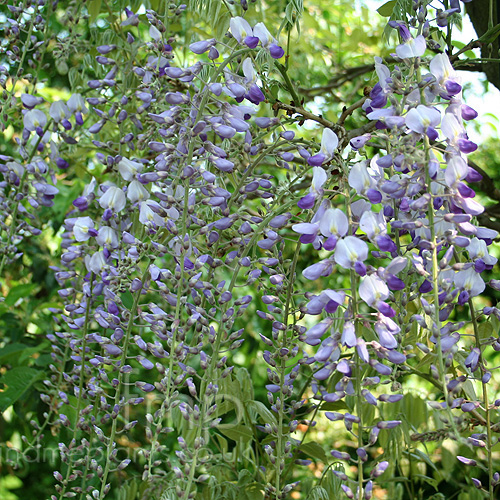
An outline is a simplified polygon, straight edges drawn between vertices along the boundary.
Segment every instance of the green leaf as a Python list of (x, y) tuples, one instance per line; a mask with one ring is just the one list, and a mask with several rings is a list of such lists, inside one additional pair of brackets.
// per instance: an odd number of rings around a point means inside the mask
[(320, 411), (332, 411), (349, 410), (348, 406), (347, 405), (344, 401), (338, 401), (336, 402), (325, 402), (321, 404)]
[(489, 322), (484, 322), (479, 325), (478, 330), (479, 338), (481, 339), (485, 339), (491, 337), (493, 334), (493, 327), (491, 323)]
[(12, 364), (18, 360), (14, 359), (26, 350), (30, 348), (26, 345), (21, 343), (11, 343), (0, 349), (0, 366), (8, 363), (12, 365)]
[(259, 483), (255, 482), (250, 485), (245, 487), (245, 494), (248, 500), (263, 500), (264, 498), (264, 491), (262, 485)]
[(23, 284), (15, 287), (10, 290), (5, 300), (6, 305), (12, 306), (21, 298), (28, 298), (37, 286), (36, 284)]
[(331, 497), (329, 495), (327, 491), (323, 488), (319, 486), (314, 486), (316, 487), (312, 488), (308, 496), (307, 495), (307, 500), (330, 500)]
[(498, 24), (487, 30), (478, 40), (481, 42), (487, 44), (491, 43), (496, 40), (496, 39), (500, 34), (500, 24)]
[[(328, 498), (338, 498), (341, 494), (341, 486), (342, 482), (340, 478), (335, 475), (331, 468), (326, 474), (323, 479), (322, 485), (323, 484), (328, 493)], [(334, 470), (341, 472), (345, 472), (345, 467), (341, 464), (338, 463), (334, 465)]]
[(124, 305), (126, 307), (129, 309), (132, 307), (133, 303), (133, 296), (131, 292), (127, 290), (125, 293), (121, 294), (121, 298)]
[(253, 385), (250, 375), (247, 369), (243, 367), (239, 367), (236, 371), (236, 379), (239, 383), (242, 397), (242, 400), (245, 401), (253, 400), (254, 396)]
[(439, 472), (434, 463), (428, 455), (420, 450), (416, 449), (411, 453), (410, 452), (411, 457), (412, 457), (419, 461), (423, 461), (433, 469), (436, 473), (436, 475), (439, 475)]
[(35, 382), (42, 378), (43, 374), (44, 373), (29, 367), (17, 367), (8, 371), (4, 376), (0, 378), (0, 383), (5, 385), (3, 392), (0, 392), (0, 411), (4, 411), (22, 397)]
[(21, 479), (16, 476), (12, 475), (6, 475), (0, 479), (0, 497), (4, 500), (18, 500), (19, 496), (9, 490), (14, 490), (22, 487), (23, 483)]
[(253, 481), (253, 475), (246, 469), (244, 469), (239, 471), (238, 478), (238, 486), (240, 487), (245, 486), (251, 482)]
[(401, 405), (403, 408), (403, 412), (409, 425), (416, 429), (418, 429), (420, 425), (426, 422), (428, 418), (428, 406), (424, 400), (418, 392), (414, 393), (408, 392), (401, 401)]
[(228, 450), (228, 442), (224, 437), (219, 434), (214, 435), (216, 436), (218, 443), (218, 445), (223, 456)]
[(329, 460), (322, 446), (315, 442), (310, 442), (300, 445), (299, 450), (307, 456), (320, 460), (325, 463)]
[(225, 424), (221, 424), (216, 427), (220, 432), (229, 438), (237, 442), (241, 440), (244, 442), (248, 442), (253, 438), (253, 434), (252, 430), (248, 426), (242, 425)]
[(304, 10), (303, 0), (289, 0), (286, 6), (285, 11), (285, 17), (288, 22), (290, 26), (296, 25), (297, 31), (300, 36), (300, 19)]
[(95, 22), (101, 10), (101, 6), (102, 0), (92, 0), (89, 2), (88, 9), (89, 14), (90, 18), (91, 23)]
[(430, 485), (436, 490), (438, 489), (438, 487), (439, 481), (433, 478), (420, 474), (414, 474), (412, 477), (421, 479)]
[(31, 347), (25, 346), (25, 347), (19, 359), (19, 363), (23, 363), (29, 358), (33, 355), (44, 350), (48, 344), (47, 342), (43, 342), (37, 346)]
[(262, 419), (264, 423), (272, 424), (276, 422), (276, 417), (262, 402), (258, 401), (249, 401), (246, 406), (251, 410), (255, 411)]
[(382, 16), (386, 17), (390, 17), (391, 16), (393, 11), (396, 4), (396, 0), (390, 0), (377, 9), (377, 12)]
[(466, 380), (462, 386), (463, 390), (467, 397), (470, 401), (475, 401), (477, 398), (476, 392), (474, 388), (474, 386), (470, 380)]
[(218, 417), (229, 412), (234, 409), (235, 409), (235, 405), (233, 401), (227, 399), (222, 402), (217, 404), (216, 412), (214, 414), (215, 417)]
[(117, 493), (118, 497), (118, 500), (136, 500), (138, 488), (136, 480), (132, 480), (121, 486)]

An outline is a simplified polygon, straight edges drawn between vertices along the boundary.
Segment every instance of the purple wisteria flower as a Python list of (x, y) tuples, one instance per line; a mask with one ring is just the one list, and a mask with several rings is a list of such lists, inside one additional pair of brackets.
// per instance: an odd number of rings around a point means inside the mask
[(328, 161), (332, 158), (334, 153), (338, 146), (338, 138), (336, 134), (330, 128), (324, 128), (323, 131), (320, 152), (312, 156), (309, 156), (307, 159), (308, 164), (312, 166), (320, 166), (324, 163)]
[(313, 168), (313, 175), (312, 182), (309, 194), (300, 199), (297, 205), (302, 209), (309, 209), (313, 207), (317, 198), (323, 196), (323, 186), (327, 180), (327, 175), (325, 170), (318, 166)]

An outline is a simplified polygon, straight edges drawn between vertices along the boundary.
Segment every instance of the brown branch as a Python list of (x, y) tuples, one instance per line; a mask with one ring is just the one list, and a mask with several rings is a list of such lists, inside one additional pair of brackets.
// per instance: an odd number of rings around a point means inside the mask
[[(311, 98), (340, 87), (349, 81), (370, 72), (374, 70), (375, 67), (373, 63), (363, 65), (342, 70), (324, 86), (320, 86), (309, 88), (299, 87), (299, 92), (304, 95)], [(392, 57), (389, 61), (393, 62)]]
[(343, 125), (347, 117), (351, 115), (355, 110), (363, 106), (364, 102), (366, 101), (367, 97), (364, 97), (358, 101), (347, 108), (345, 106), (340, 117), (337, 123), (339, 125)]
[(339, 139), (339, 143), (343, 143), (346, 136), (346, 132), (343, 126), (330, 121), (324, 118), (320, 114), (319, 116), (306, 110), (301, 106), (297, 106), (290, 104), (286, 104), (278, 100), (273, 103), (273, 110), (281, 109), (285, 110), (289, 116), (296, 114), (300, 115), (304, 120), (306, 119), (314, 121), (334, 131), (337, 135)]
[(472, 40), (466, 45), (461, 49), (455, 53), (449, 56), (450, 61), (452, 64), (457, 60), (460, 55), (468, 51), (477, 48), (479, 48), (483, 45), (477, 40)]
[(370, 121), (361, 127), (350, 131), (346, 134), (346, 140), (349, 141), (355, 137), (357, 137), (363, 135), (363, 134), (372, 132), (375, 129), (376, 121)]
[(306, 110), (302, 107), (284, 103), (278, 100), (273, 103), (273, 109), (282, 109), (286, 111), (288, 115), (298, 114), (302, 116), (304, 119), (308, 119), (319, 123), (325, 127), (333, 129), (337, 127), (336, 124), (324, 118), (320, 115), (316, 115)]

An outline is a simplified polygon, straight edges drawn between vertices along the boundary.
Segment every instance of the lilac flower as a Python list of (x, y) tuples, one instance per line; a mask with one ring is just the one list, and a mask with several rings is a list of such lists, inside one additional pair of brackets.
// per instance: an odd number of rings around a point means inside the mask
[(353, 491), (347, 485), (343, 484), (340, 484), (341, 488), (346, 496), (350, 499), (354, 499), (355, 497)]
[(379, 247), (383, 251), (392, 251), (396, 249), (394, 244), (391, 238), (387, 236), (387, 230), (385, 218), (382, 212), (376, 213), (369, 211), (365, 211), (362, 215), (359, 224), (360, 229), (365, 232), (369, 239)]
[(307, 305), (307, 313), (313, 315), (320, 314), (324, 310), (330, 314), (334, 313), (337, 309), (339, 305), (343, 304), (345, 299), (345, 293), (327, 289), (322, 291), (321, 294), (312, 298)]
[(468, 121), (469, 120), (475, 119), (478, 115), (477, 111), (476, 111), (472, 108), (464, 103), (462, 103), (461, 106), (461, 115), (463, 119)]
[(425, 39), (423, 35), (419, 35), (414, 39), (410, 37), (408, 40), (401, 44), (396, 48), (396, 55), (402, 59), (408, 59), (422, 56), (425, 52), (426, 48), (426, 43)]
[(372, 470), (371, 475), (375, 478), (383, 474), (388, 467), (389, 466), (389, 462), (387, 461), (382, 461)]
[(52, 103), (50, 107), (49, 114), (55, 123), (61, 123), (67, 130), (71, 129), (71, 125), (68, 119), (70, 112), (67, 105), (62, 101), (57, 101)]
[(117, 48), (118, 47), (114, 44), (110, 45), (103, 45), (96, 47), (96, 49), (100, 54), (105, 55), (111, 52)]
[(371, 139), (372, 135), (368, 133), (367, 133), (357, 137), (351, 139), (350, 144), (352, 148), (358, 150), (360, 149)]
[[(329, 360), (334, 361), (339, 356), (334, 356), (332, 360), (332, 355), (334, 351), (337, 347), (337, 343), (335, 342), (333, 338), (329, 337), (322, 342), (321, 346), (316, 353), (314, 357), (316, 361), (324, 363)], [(337, 350), (337, 354), (339, 354), (338, 349)]]
[(443, 133), (448, 140), (450, 144), (461, 152), (467, 154), (477, 150), (477, 145), (468, 139), (462, 124), (454, 113), (445, 113), (441, 126), (441, 129)]
[(153, 25), (150, 25), (149, 32), (150, 37), (157, 42), (161, 40), (162, 38), (161, 32)]
[(258, 127), (263, 128), (267, 128), (276, 124), (279, 120), (278, 118), (260, 117), (256, 117), (255, 119), (255, 123)]
[(374, 328), (376, 332), (379, 337), (380, 344), (387, 349), (394, 349), (398, 346), (396, 339), (393, 337), (400, 332), (399, 326), (392, 320), (388, 316), (383, 314), (378, 314), (378, 319), (375, 324)]
[(312, 243), (317, 237), (319, 229), (319, 223), (304, 222), (300, 222), (302, 223), (292, 225), (292, 229), (301, 235), (300, 240), (303, 243)]
[(122, 21), (121, 26), (137, 26), (139, 23), (139, 14), (134, 14), (130, 9), (126, 8), (125, 7), (125, 11), (127, 18), (126, 20)]
[(455, 274), (454, 281), (455, 285), (458, 289), (462, 290), (467, 293), (467, 297), (464, 301), (465, 303), (468, 299), (468, 298), (476, 296), (483, 292), (485, 288), (485, 284), (479, 273), (477, 273), (472, 267), (465, 270), (460, 271)]
[(269, 226), (273, 228), (281, 228), (285, 226), (288, 222), (292, 215), (289, 212), (286, 214), (279, 215), (275, 217), (269, 222)]
[(150, 195), (146, 188), (137, 180), (133, 180), (129, 185), (127, 189), (127, 198), (133, 203), (140, 201), (144, 201), (150, 197)]
[(385, 65), (383, 63), (381, 58), (377, 56), (375, 59), (375, 70), (379, 80), (370, 93), (370, 98), (364, 104), (363, 109), (367, 110), (368, 109), (372, 110), (375, 108), (383, 108), (387, 102), (387, 96), (391, 91), (391, 76), (389, 68)]
[(359, 287), (359, 293), (361, 298), (370, 306), (375, 306), (379, 300), (385, 300), (389, 295), (389, 290), (385, 282), (380, 279), (377, 275), (370, 275), (363, 278)]
[(474, 466), (478, 465), (477, 464), (476, 460), (468, 458), (461, 456), (457, 456), (457, 459), (466, 465)]
[(356, 190), (357, 194), (365, 194), (368, 189), (375, 187), (375, 183), (372, 177), (369, 173), (367, 168), (367, 164), (364, 160), (352, 166), (348, 178), (348, 182), (351, 187)]
[(309, 209), (313, 207), (316, 199), (323, 195), (323, 191), (322, 187), (327, 179), (327, 175), (324, 169), (320, 167), (313, 167), (313, 175), (312, 182), (309, 194), (299, 200), (297, 204), (301, 209)]
[(250, 58), (247, 58), (243, 61), (242, 68), (245, 78), (245, 84), (247, 85), (248, 89), (246, 96), (251, 102), (257, 105), (265, 100), (265, 96), (260, 89), (256, 84), (257, 76), (251, 60)]
[(253, 35), (253, 31), (250, 25), (244, 18), (238, 16), (231, 18), (230, 23), (230, 28), (232, 34), (239, 44), (246, 44), (250, 48), (255, 48), (259, 42), (259, 38)]
[(139, 220), (142, 224), (147, 225), (154, 224), (159, 227), (165, 226), (165, 222), (163, 218), (154, 210), (155, 208), (159, 211), (160, 207), (158, 203), (150, 200), (146, 201), (140, 201), (140, 207)]
[(413, 131), (420, 134), (427, 133), (431, 139), (437, 139), (437, 133), (434, 128), (440, 124), (441, 118), (441, 113), (435, 108), (422, 105), (418, 105), (417, 107), (409, 110), (405, 118), (406, 125)]
[(374, 406), (378, 406), (378, 402), (371, 392), (366, 389), (364, 389), (360, 392), (368, 403)]
[(464, 179), (468, 173), (468, 168), (467, 164), (461, 156), (454, 155), (450, 159), (447, 164), (445, 175), (445, 180), (447, 185), (451, 188), (456, 188), (460, 180)]
[(319, 222), (319, 229), (324, 236), (328, 238), (324, 245), (325, 249), (329, 250), (333, 250), (338, 239), (346, 235), (348, 231), (349, 227), (348, 219), (344, 212), (337, 208), (333, 209), (329, 207), (324, 213)]
[(116, 230), (108, 226), (104, 226), (100, 228), (96, 237), (96, 242), (102, 247), (106, 246), (110, 248), (117, 248), (119, 245), (119, 241), (118, 236)]
[(480, 350), (477, 348), (473, 348), (470, 353), (466, 358), (464, 362), (465, 366), (469, 368), (470, 368), (471, 372), (473, 372), (477, 369), (480, 357)]
[(100, 197), (99, 202), (100, 206), (105, 209), (109, 209), (108, 208), (117, 213), (124, 209), (126, 205), (126, 197), (124, 192), (119, 188), (115, 186), (110, 186), (102, 196)]
[(404, 397), (403, 394), (382, 394), (378, 397), (379, 401), (385, 402), (392, 403), (400, 401)]
[(94, 228), (94, 221), (89, 217), (81, 217), (76, 219), (73, 227), (73, 231), (76, 241), (82, 242), (83, 241), (87, 241), (90, 237), (98, 235)]
[(334, 256), (334, 259), (336, 263), (346, 269), (353, 269), (357, 264), (362, 263), (368, 258), (368, 245), (362, 240), (354, 236), (346, 236), (337, 243)]
[(486, 242), (475, 237), (470, 240), (469, 246), (468, 244), (467, 249), (470, 258), (475, 261), (480, 260), (487, 266), (492, 266), (496, 264), (497, 258), (492, 256), (488, 253), (487, 246)]
[(143, 168), (142, 164), (128, 159), (123, 157), (118, 164), (118, 170), (125, 181), (131, 181), (137, 174), (141, 172)]
[(331, 451), (332, 456), (337, 459), (349, 461), (351, 457), (350, 456), (348, 453), (344, 452), (340, 452), (336, 450), (332, 450), (334, 451)]
[(95, 253), (91, 256), (87, 255), (85, 258), (85, 263), (87, 270), (96, 274), (100, 274), (102, 269), (106, 264), (106, 259), (103, 250)]
[(40, 136), (47, 122), (47, 118), (45, 114), (40, 110), (34, 109), (29, 111), (24, 115), (23, 120), (24, 125), (25, 129), (32, 132), (36, 131)]
[(452, 66), (446, 53), (442, 53), (436, 55), (431, 61), (429, 65), (430, 72), (435, 78), (437, 82), (445, 92), (445, 94), (453, 95), (457, 94), (461, 91), (461, 87), (458, 76)]
[(32, 109), (38, 105), (44, 102), (44, 99), (41, 97), (31, 96), (33, 95), (23, 93), (22, 95), (21, 93), (21, 100), (24, 106), (28, 109)]
[(357, 340), (356, 336), (354, 322), (349, 321), (344, 324), (344, 326), (341, 338), (341, 344), (349, 347), (353, 347), (357, 345)]
[(316, 345), (320, 343), (321, 338), (331, 327), (333, 323), (333, 318), (326, 318), (326, 319), (317, 324), (308, 330), (305, 334), (306, 338), (306, 342), (311, 345)]
[(328, 161), (332, 158), (334, 153), (338, 146), (338, 138), (336, 134), (332, 130), (328, 128), (324, 128), (323, 131), (320, 152), (314, 156), (310, 156), (307, 160), (308, 164), (312, 166), (319, 166)]
[(309, 243), (313, 243), (314, 248), (320, 248), (322, 239), (318, 237), (319, 229), (319, 223), (324, 213), (330, 206), (329, 200), (324, 200), (316, 213), (310, 223), (305, 223), (293, 224), (292, 229), (296, 232), (301, 234), (300, 241), (305, 244)]
[(206, 52), (211, 48), (217, 43), (216, 39), (213, 38), (213, 39), (195, 42), (189, 45), (189, 48), (193, 53), (198, 54), (202, 54)]
[(322, 276), (328, 276), (331, 274), (333, 266), (333, 261), (330, 259), (326, 259), (312, 265), (308, 267), (303, 271), (303, 275), (306, 279), (311, 280), (315, 280)]
[(280, 59), (284, 54), (284, 50), (278, 45), (276, 40), (271, 35), (265, 26), (262, 22), (255, 24), (254, 30), (254, 34), (260, 41), (262, 46), (268, 49), (271, 55), (275, 59)]

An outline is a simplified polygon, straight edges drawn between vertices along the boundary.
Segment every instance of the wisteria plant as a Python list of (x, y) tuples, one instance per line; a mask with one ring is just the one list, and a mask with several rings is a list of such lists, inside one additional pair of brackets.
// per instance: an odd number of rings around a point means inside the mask
[[(4, 140), (0, 158), (2, 331), (0, 408), (6, 423), (24, 419), (31, 429), (6, 437), (1, 463), (2, 475), (24, 477), (28, 469), (42, 477), (37, 493), (52, 499), (249, 499), (497, 498), (499, 478), (497, 357), (500, 310), (493, 299), (500, 282), (494, 279), (496, 229), (477, 221), (485, 207), (473, 188), (483, 177), (469, 157), (478, 147), (467, 135), (466, 126), (478, 113), (465, 103), (460, 77), (454, 68), (473, 45), (457, 49), (451, 34), (464, 6), (456, 0), (388, 2), (386, 34), (395, 47), (361, 71), (365, 86), (343, 100), (333, 121), (308, 104), (293, 72), (292, 31), (297, 29), (304, 5), (296, 0), (287, 3), (282, 19), (259, 20), (257, 4), (209, 1), (206, 13), (220, 21), (214, 28), (205, 18), (202, 31), (178, 28), (204, 3), (144, 2), (22, 0), (5, 6), (0, 18), (5, 37), (1, 47), (1, 118)], [(69, 84), (47, 83), (52, 63)], [(30, 318), (26, 326), (8, 328), (20, 309)], [(50, 32), (56, 18), (65, 33)], [(43, 267), (43, 286), (33, 285)]]

